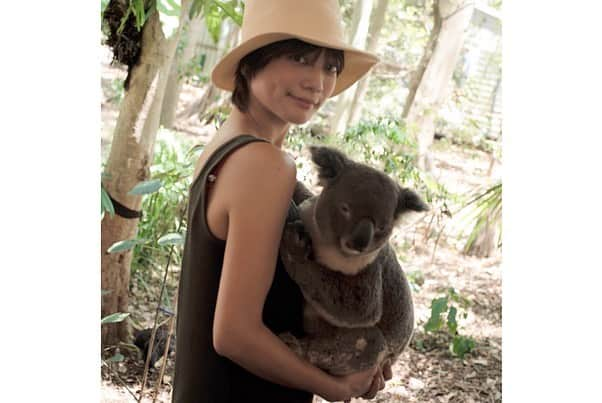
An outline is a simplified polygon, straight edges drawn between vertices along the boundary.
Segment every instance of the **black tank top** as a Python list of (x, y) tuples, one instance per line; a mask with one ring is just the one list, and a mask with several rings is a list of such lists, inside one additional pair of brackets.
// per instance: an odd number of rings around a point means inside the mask
[[(252, 142), (265, 140), (249, 135), (242, 135), (232, 139), (221, 146), (212, 154), (191, 186), (189, 196), (188, 223), (184, 247), (177, 308), (176, 355), (172, 402), (177, 403), (231, 403), (252, 402), (279, 403), (296, 402), (311, 403), (313, 396), (308, 392), (287, 388), (267, 381), (254, 375), (230, 360), (217, 354), (213, 347), (212, 332), (216, 301), (224, 254), (225, 242), (212, 235), (208, 228), (205, 213), (206, 186), (209, 175), (224, 157), (234, 150)], [(274, 279), (266, 299), (263, 312), (263, 322), (275, 334), (287, 331), (302, 336), (302, 295), (297, 285), (289, 278), (278, 256)]]

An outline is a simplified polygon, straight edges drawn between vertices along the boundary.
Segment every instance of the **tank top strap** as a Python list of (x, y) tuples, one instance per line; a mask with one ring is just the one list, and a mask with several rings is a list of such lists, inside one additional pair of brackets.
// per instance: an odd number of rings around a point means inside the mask
[(208, 176), (221, 161), (227, 155), (234, 150), (246, 144), (258, 141), (268, 142), (270, 141), (248, 134), (245, 134), (234, 137), (217, 148), (209, 158), (199, 173), (197, 177), (191, 186), (191, 189), (196, 186), (196, 182), (207, 183)]
[(195, 215), (200, 221), (200, 226), (195, 227), (193, 231), (200, 231), (199, 235), (214, 242), (223, 243), (223, 241), (212, 234), (206, 221), (205, 212), (206, 210), (205, 205), (206, 185), (208, 181), (208, 176), (221, 161), (232, 151), (246, 144), (259, 141), (268, 142), (267, 140), (246, 134), (242, 134), (229, 140), (220, 146), (210, 155), (202, 169), (192, 183), (189, 189), (188, 222), (193, 223)]

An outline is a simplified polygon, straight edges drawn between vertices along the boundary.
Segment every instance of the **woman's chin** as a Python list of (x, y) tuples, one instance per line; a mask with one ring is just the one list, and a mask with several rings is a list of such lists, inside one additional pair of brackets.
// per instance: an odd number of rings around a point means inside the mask
[(293, 124), (300, 125), (306, 123), (314, 116), (314, 112), (312, 110), (312, 112), (289, 114), (289, 116), (287, 116), (287, 121)]

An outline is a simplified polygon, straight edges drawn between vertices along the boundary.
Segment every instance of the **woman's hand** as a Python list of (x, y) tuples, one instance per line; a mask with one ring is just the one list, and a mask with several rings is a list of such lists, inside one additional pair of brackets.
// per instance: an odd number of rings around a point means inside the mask
[(361, 396), (364, 399), (373, 399), (380, 390), (384, 389), (386, 381), (390, 380), (392, 378), (392, 374), (391, 365), (389, 360), (385, 361), (380, 370), (376, 374), (373, 379), (372, 383), (369, 390)]
[(348, 402), (351, 398), (363, 395), (368, 391), (375, 377), (379, 371), (379, 367), (372, 367), (363, 371), (339, 377), (335, 377), (337, 386), (337, 390), (335, 390), (322, 396), (326, 400), (334, 402), (337, 401), (343, 401)]

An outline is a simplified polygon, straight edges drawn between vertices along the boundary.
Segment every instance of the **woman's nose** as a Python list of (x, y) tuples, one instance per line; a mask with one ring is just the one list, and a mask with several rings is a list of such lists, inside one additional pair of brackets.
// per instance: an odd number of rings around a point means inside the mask
[(314, 92), (322, 92), (324, 89), (324, 83), (325, 75), (323, 69), (319, 66), (314, 65), (308, 72), (306, 77), (304, 78), (303, 87)]

